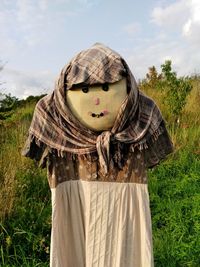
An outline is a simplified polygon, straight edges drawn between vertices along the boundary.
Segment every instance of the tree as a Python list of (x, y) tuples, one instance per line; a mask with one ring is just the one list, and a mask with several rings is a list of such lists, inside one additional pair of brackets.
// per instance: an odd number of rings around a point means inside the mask
[(139, 85), (141, 88), (142, 89), (146, 90), (151, 89), (149, 90), (154, 89), (152, 90), (156, 89), (160, 89), (160, 84), (161, 86), (160, 82), (162, 81), (162, 74), (159, 74), (157, 71), (155, 66), (151, 66), (153, 67), (149, 67), (149, 72), (146, 74), (146, 78), (142, 80), (142, 81)]
[[(10, 95), (12, 94), (8, 93), (10, 94), (5, 94), (1, 92), (0, 93), (0, 112), (8, 111), (12, 109), (16, 104), (18, 100), (16, 97)], [(0, 72), (4, 69), (5, 65), (8, 62), (4, 63), (0, 60)], [(0, 86), (6, 82), (4, 82), (0, 81)]]
[(9, 94), (1, 94), (0, 105), (0, 112), (8, 111), (14, 108), (17, 103), (18, 99), (14, 96), (11, 96), (10, 92)]
[(191, 92), (192, 86), (189, 80), (189, 79), (183, 77), (179, 78), (177, 76), (176, 72), (172, 71), (171, 60), (166, 60), (165, 63), (161, 65), (163, 80), (163, 90), (166, 90), (166, 97), (164, 100), (170, 111), (171, 115), (173, 115), (176, 121), (178, 120), (181, 113), (186, 103), (186, 99), (187, 95)]
[(186, 77), (182, 77), (178, 78), (176, 73), (172, 69), (172, 63), (169, 59), (163, 64), (161, 66), (161, 73), (158, 73), (155, 66), (150, 67), (145, 79), (139, 84), (140, 89), (152, 93), (154, 89), (159, 90), (164, 93), (163, 94), (162, 102), (167, 108), (169, 114), (172, 120), (172, 121), (176, 122), (180, 121), (180, 117), (186, 102), (187, 97), (191, 90), (192, 86), (190, 79)]
[(155, 66), (151, 66), (153, 67), (149, 67), (149, 71), (146, 75), (146, 79), (147, 83), (152, 87), (150, 88), (154, 88), (158, 87), (159, 82), (162, 80), (162, 74), (159, 74), (156, 69)]

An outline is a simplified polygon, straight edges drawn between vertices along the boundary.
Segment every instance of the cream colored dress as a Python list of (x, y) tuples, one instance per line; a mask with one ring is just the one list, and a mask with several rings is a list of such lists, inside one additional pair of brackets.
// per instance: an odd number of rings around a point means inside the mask
[(153, 267), (153, 256), (152, 233), (151, 216), (149, 204), (149, 198), (146, 169), (144, 165), (143, 153), (138, 151), (130, 154), (122, 171), (111, 170), (107, 176), (102, 176), (98, 168), (98, 161), (88, 163), (82, 159), (75, 159), (59, 158), (55, 156), (51, 156), (48, 166), (48, 178), (51, 189), (52, 197), (52, 225), (51, 240), (50, 267)]

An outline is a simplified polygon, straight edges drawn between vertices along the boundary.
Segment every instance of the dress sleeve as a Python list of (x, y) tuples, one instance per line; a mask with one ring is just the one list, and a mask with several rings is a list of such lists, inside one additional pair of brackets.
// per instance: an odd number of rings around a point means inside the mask
[(145, 164), (147, 168), (152, 168), (160, 163), (160, 161), (165, 159), (167, 155), (173, 152), (174, 151), (174, 147), (167, 130), (164, 122), (163, 120), (160, 126), (161, 128), (162, 126), (162, 132), (154, 142), (152, 139), (149, 140), (148, 145), (148, 149), (146, 149), (144, 150), (144, 154)]
[(42, 168), (44, 168), (47, 166), (47, 162), (49, 155), (49, 151), (47, 145), (41, 142), (38, 142), (35, 137), (35, 136), (29, 134), (28, 138), (27, 138), (23, 148), (21, 152), (22, 156), (28, 157), (38, 162), (38, 166)]

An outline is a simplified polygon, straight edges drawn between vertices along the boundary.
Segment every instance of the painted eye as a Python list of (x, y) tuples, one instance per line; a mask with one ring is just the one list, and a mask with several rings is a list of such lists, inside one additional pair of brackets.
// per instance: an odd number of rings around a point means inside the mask
[(102, 88), (104, 91), (108, 91), (109, 89), (109, 85), (106, 83), (102, 85)]
[(82, 92), (87, 93), (88, 93), (89, 90), (88, 87), (83, 87), (82, 90)]

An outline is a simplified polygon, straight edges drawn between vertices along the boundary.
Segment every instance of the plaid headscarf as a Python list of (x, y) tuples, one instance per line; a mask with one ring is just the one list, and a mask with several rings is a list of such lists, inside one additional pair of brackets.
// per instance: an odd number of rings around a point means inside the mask
[[(84, 155), (89, 159), (96, 155), (98, 157), (102, 173), (107, 174), (109, 170), (109, 166), (116, 166), (120, 169), (122, 168), (127, 147), (133, 151), (136, 147), (140, 150), (147, 150), (151, 148), (147, 145), (154, 142), (154, 146), (161, 146), (160, 142), (156, 143), (157, 138), (161, 135), (163, 140), (162, 147), (156, 147), (158, 153), (162, 152), (162, 158), (172, 151), (172, 144), (170, 140), (160, 111), (153, 100), (143, 94), (138, 88), (135, 80), (128, 66), (122, 57), (117, 53), (104, 45), (97, 43), (90, 48), (81, 52), (77, 55), (63, 68), (56, 84), (55, 89), (51, 94), (44, 97), (37, 103), (29, 131), (28, 148), (33, 140), (39, 145), (44, 144), (50, 148), (56, 150), (59, 156), (63, 156), (66, 152), (71, 154)], [(81, 124), (69, 109), (66, 97), (66, 90), (73, 90), (73, 86), (113, 83), (120, 80), (125, 77), (127, 80), (127, 90), (128, 94), (121, 106), (112, 129), (100, 132), (94, 131)], [(28, 157), (27, 145), (23, 154)]]

